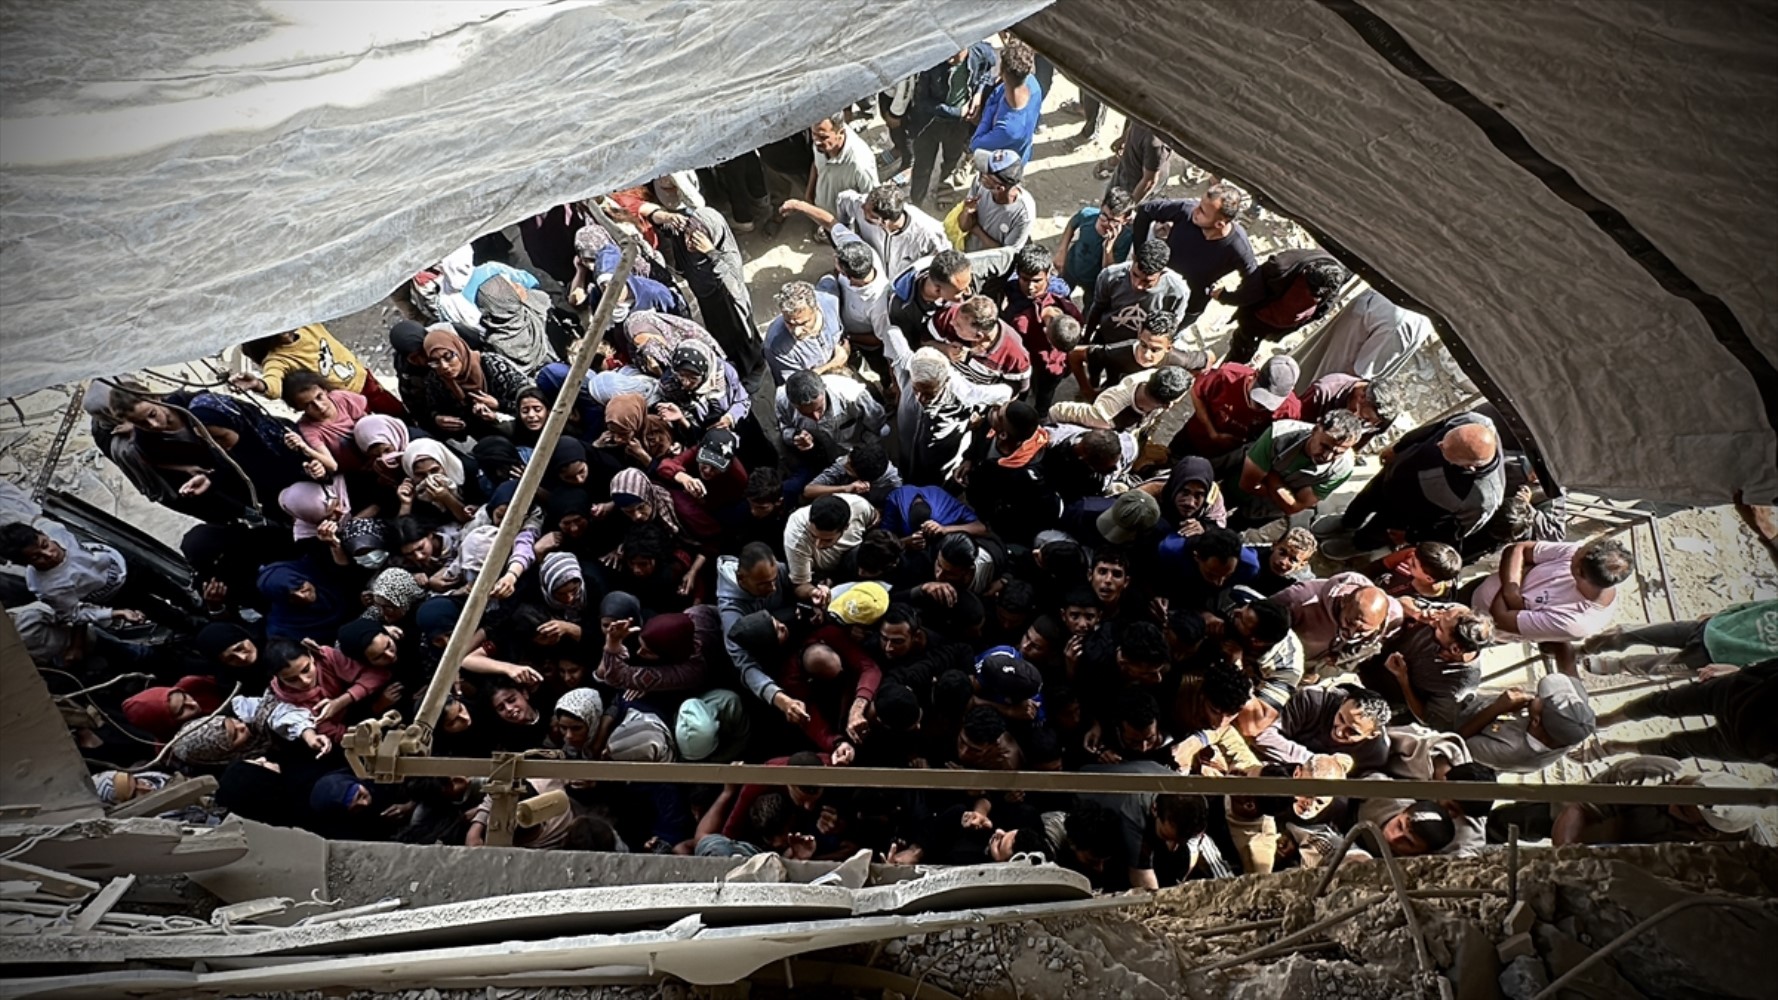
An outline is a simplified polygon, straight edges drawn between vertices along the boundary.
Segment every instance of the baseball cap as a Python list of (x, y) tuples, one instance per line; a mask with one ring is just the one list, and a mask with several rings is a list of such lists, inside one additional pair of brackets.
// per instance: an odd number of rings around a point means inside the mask
[(1249, 396), (1252, 402), (1270, 412), (1280, 408), (1292, 392), (1299, 378), (1300, 370), (1296, 361), (1286, 355), (1273, 355), (1258, 370)]
[(990, 650), (976, 663), (976, 674), (984, 689), (996, 699), (1008, 704), (1017, 704), (1036, 696), (1041, 689), (1042, 676), (1038, 668), (1022, 658), (1012, 647), (1002, 646)]
[(701, 697), (686, 699), (680, 706), (675, 723), (675, 738), (681, 754), (687, 761), (697, 761), (705, 759), (712, 755), (718, 747), (719, 723), (716, 715), (710, 704)]
[(1022, 180), (1023, 170), (1023, 161), (1016, 151), (999, 149), (997, 150), (978, 150), (974, 156), (974, 166), (978, 172), (993, 175), (1007, 185), (1016, 185)]
[(1119, 495), (1110, 507), (1098, 515), (1095, 522), (1098, 531), (1107, 540), (1115, 544), (1129, 544), (1156, 525), (1160, 517), (1158, 502), (1149, 494), (1140, 490), (1129, 490)]
[(718, 472), (724, 472), (728, 470), (739, 447), (738, 436), (732, 431), (722, 428), (716, 428), (707, 432), (697, 452), (697, 463), (711, 467)]
[(830, 611), (843, 622), (852, 625), (872, 625), (886, 613), (890, 598), (887, 590), (882, 584), (868, 581), (856, 584), (834, 594), (830, 603)]
[(1596, 717), (1584, 690), (1574, 678), (1558, 673), (1545, 675), (1539, 682), (1536, 694), (1543, 703), (1541, 719), (1543, 727), (1558, 748), (1577, 745), (1594, 732)]

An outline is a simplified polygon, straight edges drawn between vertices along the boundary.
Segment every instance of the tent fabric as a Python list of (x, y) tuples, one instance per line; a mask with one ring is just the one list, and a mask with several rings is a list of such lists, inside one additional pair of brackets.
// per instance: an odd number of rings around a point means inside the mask
[[(1770, 188), (1778, 141), (1778, 7), (1745, 0), (1692, 4), (1563, 0), (1289, 0), (1236, 4), (1213, 0), (976, 3), (912, 0), (389, 3), (255, 0), (156, 4), (151, 17), (124, 0), (0, 6), (8, 58), (0, 61), (0, 263), (0, 395), (177, 360), (365, 307), (467, 238), (573, 199), (714, 161), (774, 139), (1037, 11), (1019, 30), (1075, 79), (1172, 136), (1186, 154), (1264, 196), (1398, 302), (1430, 316), (1476, 382), (1528, 431), (1562, 487), (1683, 502), (1778, 498), (1774, 308), (1778, 303), (1778, 202)], [(1523, 142), (1514, 148), (1477, 122), (1490, 112)]]
[(1296, 219), (1381, 290), (1429, 316), (1480, 387), (1524, 420), (1558, 484), (1606, 495), (1723, 503), (1738, 489), (1766, 503), (1778, 495), (1777, 378), (1778, 202), (1771, 187), (1778, 156), (1778, 7), (1748, 1), (1673, 5), (1651, 0), (1601, 5), (1565, 0), (1476, 4), (1422, 0), (1274, 0), (1266, 3), (1101, 1), (1093, 4), (1093, 31), (1081, 30), (1079, 4), (1062, 0), (1017, 29), (1072, 78), (1169, 135), (1188, 156), (1237, 182)]
[(380, 0), (226, 0), (143, 5), (127, 0), (65, 0), (52, 4), (0, 6), (7, 56), (0, 65), (0, 241), (7, 280), (0, 287), (0, 395), (186, 360), (248, 339), (364, 309), (468, 239), (560, 204), (720, 160), (785, 136), (1020, 19), (1048, 0), (972, 3), (959, 0), (667, 0), (415, 3)]

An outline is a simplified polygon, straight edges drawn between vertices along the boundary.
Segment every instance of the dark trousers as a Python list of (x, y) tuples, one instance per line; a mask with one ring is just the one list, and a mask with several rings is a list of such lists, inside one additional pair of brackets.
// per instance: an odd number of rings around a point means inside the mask
[(909, 196), (911, 202), (918, 205), (927, 204), (932, 196), (935, 182), (947, 175), (964, 156), (974, 128), (968, 121), (942, 119), (930, 120), (912, 139), (913, 162)]
[(1750, 674), (1744, 667), (1743, 671), (1701, 682), (1685, 683), (1638, 698), (1623, 706), (1620, 712), (1628, 719), (1675, 718), (1690, 716), (1709, 716), (1715, 719), (1714, 725), (1700, 731), (1672, 733), (1660, 738), (1632, 743), (1633, 752), (1681, 758), (1694, 757), (1724, 761), (1778, 763), (1778, 732), (1771, 721), (1778, 710), (1778, 680), (1768, 675)]
[(731, 219), (738, 224), (750, 224), (760, 221), (755, 208), (768, 206), (769, 198), (763, 167), (757, 152), (750, 151), (717, 165), (714, 169), (714, 175), (729, 206)]
[(1092, 92), (1083, 88), (1080, 92), (1080, 106), (1085, 119), (1080, 134), (1082, 136), (1095, 136), (1105, 119), (1105, 107), (1100, 97)]
[(1224, 362), (1247, 364), (1255, 355), (1261, 341), (1276, 341), (1288, 335), (1289, 331), (1283, 331), (1257, 321), (1244, 309), (1235, 314), (1236, 328), (1231, 334), (1229, 350)]

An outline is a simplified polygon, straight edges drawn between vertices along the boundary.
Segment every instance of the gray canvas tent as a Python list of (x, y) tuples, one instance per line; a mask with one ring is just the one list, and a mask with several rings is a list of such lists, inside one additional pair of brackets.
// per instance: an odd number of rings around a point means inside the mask
[(936, 0), (449, 4), (163, 3), (146, 22), (131, 3), (0, 4), (9, 57), (0, 63), (0, 248), (8, 279), (0, 288), (0, 394), (175, 360), (365, 306), (467, 237), (565, 201), (711, 161), (772, 139), (1030, 14), (1019, 30), (1073, 78), (1171, 135), (1183, 151), (1300, 221), (1387, 295), (1430, 316), (1481, 387), (1536, 441), (1546, 468), (1562, 486), (1685, 502), (1778, 498), (1778, 272), (1778, 6), (1769, 3), (1381, 0), (1003, 2), (990, 5)]

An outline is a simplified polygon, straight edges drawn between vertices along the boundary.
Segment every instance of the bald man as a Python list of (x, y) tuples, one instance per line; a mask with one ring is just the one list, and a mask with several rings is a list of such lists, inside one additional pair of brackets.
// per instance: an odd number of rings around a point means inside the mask
[(1353, 545), (1364, 551), (1434, 540), (1456, 545), (1487, 522), (1501, 505), (1506, 489), (1500, 443), (1491, 419), (1476, 413), (1465, 413), (1413, 430), (1384, 453), (1385, 467), (1354, 499), (1342, 516), (1341, 527), (1353, 533)]
[(1404, 614), (1400, 603), (1360, 573), (1346, 572), (1324, 579), (1309, 580), (1293, 585), (1270, 599), (1290, 611), (1292, 628), (1303, 646), (1305, 672), (1326, 676), (1343, 671), (1378, 653), (1383, 641), (1401, 628)]

